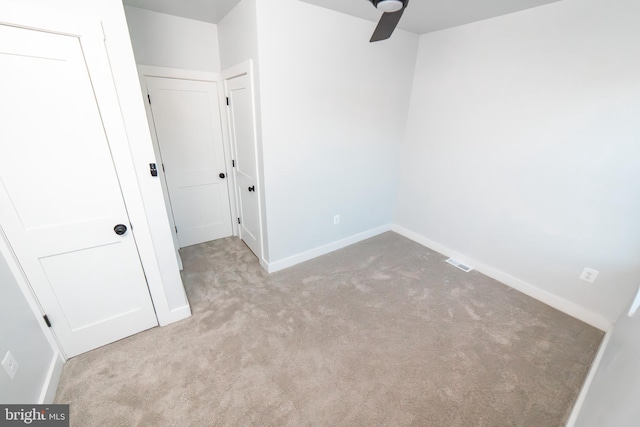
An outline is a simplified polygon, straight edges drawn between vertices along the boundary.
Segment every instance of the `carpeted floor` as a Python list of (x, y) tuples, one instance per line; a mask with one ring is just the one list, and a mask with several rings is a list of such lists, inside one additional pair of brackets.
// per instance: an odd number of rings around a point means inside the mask
[(476, 272), (465, 273), (443, 262), (444, 257), (390, 232), (269, 276), (261, 270), (253, 254), (236, 238), (228, 238), (182, 249), (183, 277), (194, 317), (163, 328), (156, 328), (71, 359), (65, 367), (55, 402), (71, 404), (72, 426), (439, 426), (563, 426), (604, 334), (599, 331)]

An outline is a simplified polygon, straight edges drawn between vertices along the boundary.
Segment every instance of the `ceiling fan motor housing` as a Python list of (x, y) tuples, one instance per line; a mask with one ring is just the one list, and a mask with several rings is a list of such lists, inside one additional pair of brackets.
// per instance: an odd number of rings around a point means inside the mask
[(369, 0), (374, 6), (384, 12), (389, 13), (395, 12), (405, 7), (405, 0)]

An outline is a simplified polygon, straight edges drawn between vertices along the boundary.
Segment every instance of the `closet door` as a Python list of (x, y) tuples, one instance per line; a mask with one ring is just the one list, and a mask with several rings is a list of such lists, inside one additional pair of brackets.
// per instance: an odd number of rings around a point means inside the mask
[(60, 34), (39, 29), (0, 24), (0, 94), (0, 118), (0, 225), (66, 355), (70, 357), (155, 326), (157, 322), (111, 154), (110, 142), (125, 135), (99, 22), (78, 32), (76, 27)]
[(183, 247), (229, 236), (233, 233), (232, 229), (228, 182), (229, 177), (226, 171), (217, 82), (155, 77), (146, 77), (146, 84), (149, 96), (155, 131), (164, 170), (179, 246)]
[(229, 99), (229, 122), (230, 132), (236, 165), (235, 169), (236, 195), (238, 203), (239, 223), (239, 234), (241, 238), (260, 260), (262, 257), (262, 240), (260, 194), (260, 188), (258, 180), (258, 168), (254, 113), (255, 108), (252, 93), (251, 80), (248, 74), (244, 74), (226, 80), (226, 88)]

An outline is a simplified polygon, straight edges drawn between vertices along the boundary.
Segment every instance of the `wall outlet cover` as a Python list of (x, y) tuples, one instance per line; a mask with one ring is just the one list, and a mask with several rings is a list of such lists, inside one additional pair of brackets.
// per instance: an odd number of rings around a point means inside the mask
[(19, 365), (9, 350), (7, 352), (1, 363), (1, 364), (11, 379), (13, 380), (18, 370)]
[(585, 267), (581, 275), (580, 274), (580, 279), (581, 279), (590, 283), (594, 283), (599, 273), (600, 272), (596, 270), (591, 268)]

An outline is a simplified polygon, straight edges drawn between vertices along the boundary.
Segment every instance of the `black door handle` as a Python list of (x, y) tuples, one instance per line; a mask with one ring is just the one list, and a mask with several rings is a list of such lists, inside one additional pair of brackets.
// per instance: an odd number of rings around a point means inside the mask
[(123, 224), (119, 224), (114, 227), (114, 230), (117, 235), (123, 235), (126, 233), (127, 229), (127, 227)]
[(224, 179), (226, 175), (224, 173), (220, 173), (219, 176), (221, 179)]
[(250, 186), (252, 187), (248, 187), (248, 191), (251, 192), (255, 192), (255, 186)]

